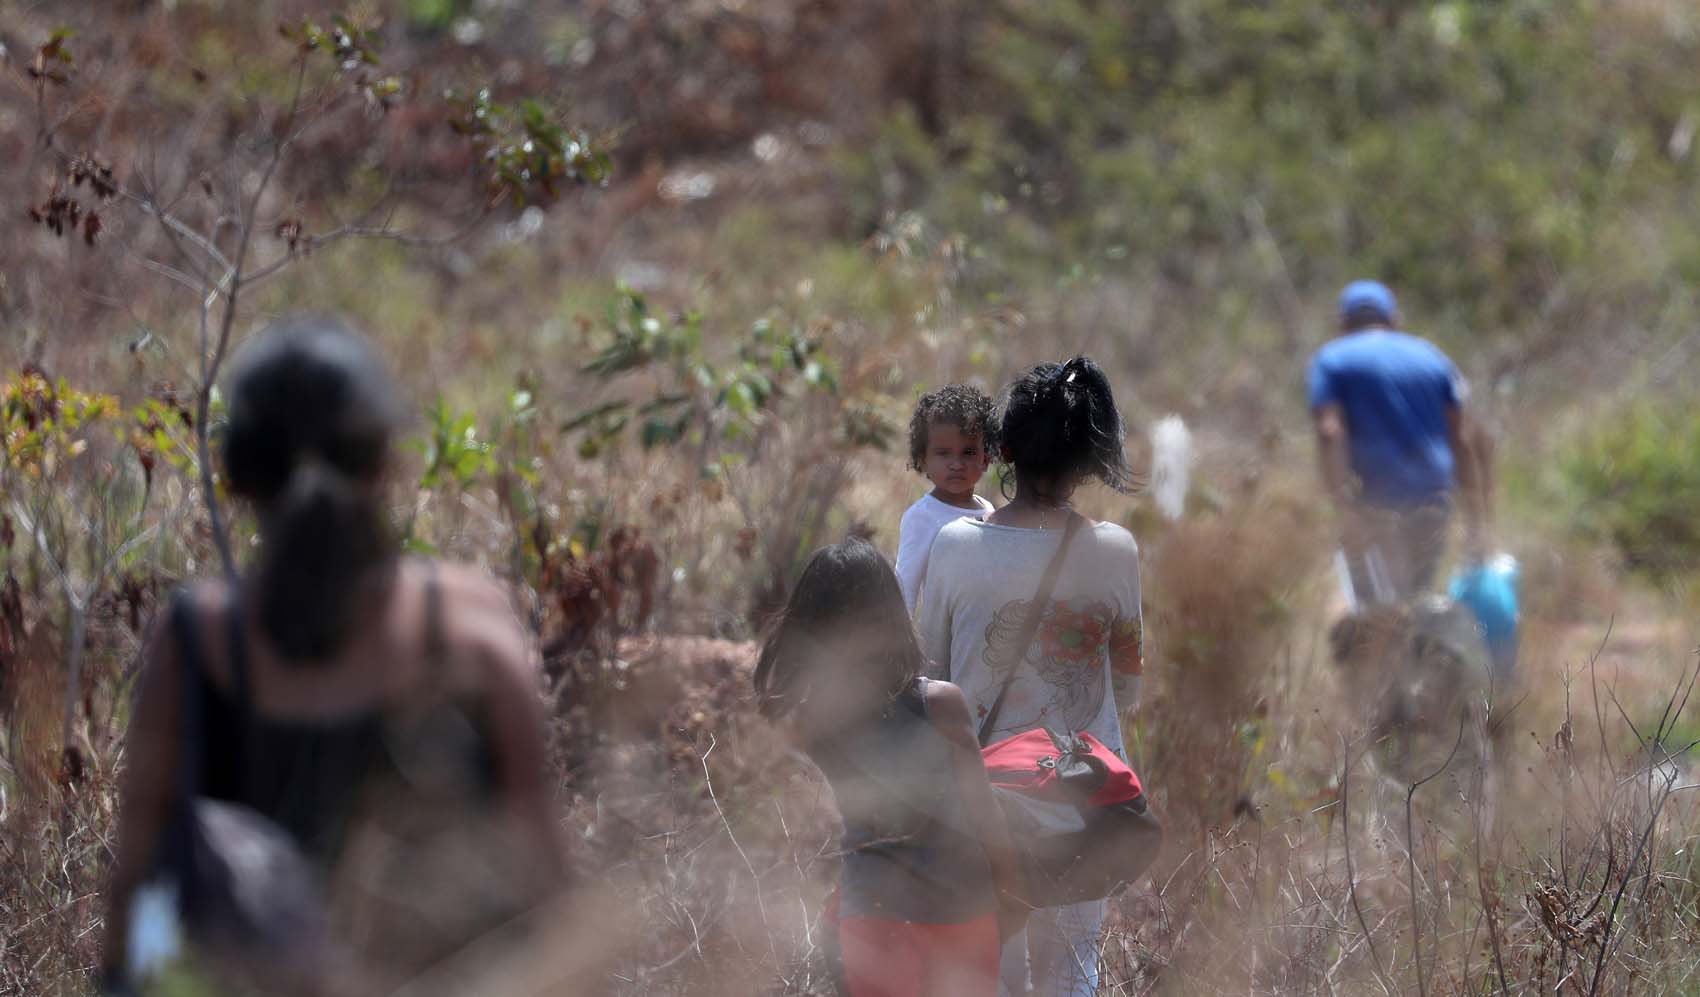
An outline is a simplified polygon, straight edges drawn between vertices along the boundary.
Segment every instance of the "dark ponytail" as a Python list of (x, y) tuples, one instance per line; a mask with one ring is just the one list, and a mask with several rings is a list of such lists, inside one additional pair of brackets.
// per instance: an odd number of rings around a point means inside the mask
[(999, 435), (1006, 461), (1022, 476), (1049, 481), (1079, 481), (1091, 477), (1118, 491), (1126, 492), (1133, 487), (1133, 475), (1124, 455), (1124, 427), (1104, 371), (1088, 357), (1080, 356), (1063, 363), (1041, 363), (1013, 382), (1006, 391), (999, 419)]
[(265, 331), (238, 356), (230, 378), (230, 416), (223, 447), (231, 491), (259, 506), (265, 548), (257, 579), (261, 630), (286, 658), (319, 661), (336, 653), (353, 634), (357, 587), (394, 563), (396, 546), (374, 487), (382, 472), (400, 411), (391, 380), (363, 341), (338, 321), (292, 317)]

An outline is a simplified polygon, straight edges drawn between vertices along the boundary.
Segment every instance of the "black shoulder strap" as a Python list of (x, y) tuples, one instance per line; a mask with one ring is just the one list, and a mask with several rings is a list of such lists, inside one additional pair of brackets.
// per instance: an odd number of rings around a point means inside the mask
[(192, 818), (195, 797), (201, 794), (202, 776), (204, 709), (204, 660), (192, 603), (186, 589), (173, 592), (167, 611), (167, 623), (175, 650), (180, 714), (176, 729), (177, 753), (169, 815), (156, 848), (154, 867), (147, 873), (150, 877), (162, 875), (181, 878), (191, 862), (194, 849)]
[[(180, 703), (183, 715), (180, 719), (181, 744), (178, 778), (180, 795), (186, 800), (199, 795), (203, 759), (206, 748), (204, 687), (209, 680), (206, 658), (193, 602), (185, 589), (174, 596), (170, 608), (171, 627), (179, 658)], [(238, 743), (220, 746), (220, 751), (235, 751), (236, 771), (245, 772), (248, 759), (248, 737), (252, 727), (253, 705), (250, 672), (243, 624), (241, 590), (233, 587), (224, 622), (227, 630), (232, 702), (236, 711)]]
[(179, 803), (184, 805), (200, 792), (204, 705), (201, 694), (205, 664), (193, 609), (187, 591), (180, 590), (173, 595), (169, 609), (169, 620), (177, 657), (180, 712), (178, 727), (180, 734), (176, 780)]
[(1082, 522), (1080, 514), (1071, 514), (1066, 524), (1058, 547), (1047, 566), (1013, 645), (1017, 653), (1012, 657), (1013, 664), (980, 726), (977, 737), (982, 747), (986, 744), (987, 735), (993, 730), (1010, 688), (1037, 633), (1046, 605), (1050, 600), (1067, 551)]
[(250, 729), (253, 712), (253, 703), (251, 679), (245, 634), (242, 589), (238, 586), (231, 586), (230, 603), (226, 611), (226, 619), (232, 695), (238, 714), (240, 731), (245, 744)]

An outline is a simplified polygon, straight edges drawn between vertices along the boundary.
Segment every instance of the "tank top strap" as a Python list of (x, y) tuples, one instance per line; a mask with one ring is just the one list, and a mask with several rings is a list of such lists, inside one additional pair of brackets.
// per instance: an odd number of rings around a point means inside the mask
[[(177, 649), (182, 691), (179, 700), (183, 715), (179, 720), (184, 753), (179, 765), (179, 793), (185, 800), (200, 793), (205, 758), (212, 747), (205, 742), (209, 735), (206, 711), (210, 708), (209, 697), (215, 684), (207, 661), (207, 649), (201, 638), (201, 627), (193, 600), (186, 589), (180, 589), (173, 597), (169, 610), (172, 633)], [(233, 586), (230, 605), (222, 615), (227, 634), (231, 685), (230, 701), (235, 711), (236, 743), (218, 745), (216, 750), (234, 759), (236, 771), (245, 771), (249, 753), (247, 741), (252, 728), (253, 712), (250, 673), (244, 633), (240, 588)]]
[(228, 637), (232, 695), (241, 717), (243, 729), (247, 729), (253, 713), (253, 703), (248, 651), (245, 635), (242, 589), (239, 585), (232, 585), (230, 602), (225, 615), (225, 623)]
[(932, 718), (927, 695), (929, 684), (932, 680), (926, 676), (917, 676), (913, 689), (914, 694), (917, 698), (919, 705), (921, 717), (930, 722)]
[[(213, 683), (207, 661), (206, 650), (201, 640), (201, 627), (191, 598), (184, 589), (174, 596), (169, 610), (173, 636), (178, 652), (183, 679), (195, 683)], [(252, 708), (251, 679), (244, 630), (240, 589), (233, 586), (230, 605), (222, 616), (227, 634), (232, 700), (240, 712), (245, 725)]]
[[(180, 691), (178, 701), (181, 712), (178, 722), (181, 744), (176, 774), (178, 805), (186, 807), (187, 801), (198, 793), (200, 786), (203, 730), (204, 688), (206, 669), (203, 650), (193, 608), (187, 589), (180, 589), (173, 594), (169, 609), (169, 623), (176, 650)], [(186, 856), (189, 842), (175, 842)]]
[(448, 657), (448, 647), (443, 618), (443, 600), (441, 580), (436, 562), (427, 562), (424, 584), (424, 631), (427, 674), (431, 683), (439, 687), (447, 681)]
[(245, 779), (251, 777), (255, 754), (255, 708), (252, 690), (252, 677), (244, 621), (244, 607), (243, 590), (239, 583), (232, 583), (230, 590), (230, 602), (225, 612), (232, 697), (233, 705), (236, 713), (235, 742), (228, 747), (235, 754), (235, 770)]

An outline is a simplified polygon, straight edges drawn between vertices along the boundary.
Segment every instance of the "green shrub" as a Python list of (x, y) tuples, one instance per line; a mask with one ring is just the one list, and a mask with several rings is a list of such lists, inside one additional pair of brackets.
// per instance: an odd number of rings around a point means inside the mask
[[(1394, 282), (1429, 334), (1474, 342), (1517, 323), (1555, 287), (1608, 287), (1626, 276), (1622, 239), (1679, 247), (1692, 241), (1666, 198), (1692, 179), (1693, 86), (1687, 76), (1698, 36), (1672, 19), (1589, 1), (1343, 5), (1322, 0), (1158, 0), (1137, 4), (1058, 0), (987, 5), (968, 28), (973, 98), (931, 146), (905, 116), (875, 135), (845, 178), (857, 210), (918, 210), (1018, 266), (1023, 259), (1119, 258), (1133, 274), (1153, 265), (1169, 282), (1208, 297), (1267, 278), (1272, 247), (1281, 254), (1274, 282), (1329, 296), (1346, 278), (1374, 273)], [(1041, 240), (1020, 239), (1022, 218), (1036, 220)]]
[(1675, 410), (1643, 404), (1597, 425), (1562, 463), (1563, 476), (1578, 506), (1574, 520), (1586, 534), (1615, 543), (1630, 567), (1659, 579), (1687, 572), (1700, 560), (1700, 420), (1700, 409)]

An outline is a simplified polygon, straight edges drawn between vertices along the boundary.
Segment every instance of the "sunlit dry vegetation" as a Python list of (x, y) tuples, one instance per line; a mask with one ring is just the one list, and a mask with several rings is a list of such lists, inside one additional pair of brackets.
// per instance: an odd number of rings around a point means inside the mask
[[(856, 531), (893, 550), (898, 515), (923, 485), (906, 467), (901, 430), (919, 390), (956, 379), (994, 389), (1027, 364), (1089, 351), (1111, 372), (1143, 467), (1146, 427), (1172, 411), (1191, 424), (1201, 455), (1183, 518), (1169, 523), (1146, 500), (1093, 491), (1082, 505), (1135, 531), (1144, 551), (1150, 674), (1126, 742), (1170, 833), (1153, 873), (1112, 901), (1104, 993), (1684, 993), (1698, 990), (1693, 592), (1700, 465), (1688, 378), (1695, 346), (1700, 18), (1687, 4), (1604, 0), (1334, 4), (1318, 0), (617, 2), (400, 0), (335, 10), (289, 0), (57, 4), (0, 0), (0, 215), (11, 222), (0, 256), (0, 994), (81, 993), (94, 962), (126, 719), (143, 633), (175, 582), (249, 557), (254, 524), (230, 516), (207, 452), (223, 413), (213, 381), (226, 352), (275, 314), (302, 309), (345, 313), (382, 345), (419, 412), (392, 509), (411, 551), (476, 560), (507, 583), (544, 661), (561, 824), (595, 909), (562, 912), (563, 931), (444, 969), (493, 992), (828, 993), (819, 914), (837, 870), (830, 793), (749, 709), (750, 642), (812, 548)], [(1371, 735), (1373, 708), (1330, 658), (1332, 524), (1315, 475), (1301, 388), (1303, 356), (1327, 334), (1339, 283), (1372, 272), (1398, 286), (1410, 325), (1457, 357), (1499, 442), (1499, 542), (1524, 562), (1525, 628), (1518, 683), (1483, 702), (1490, 750), (1436, 754), (1433, 772), (1401, 767)]]

